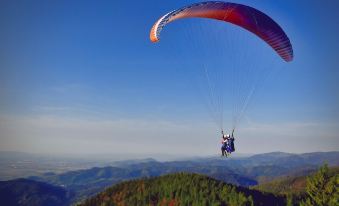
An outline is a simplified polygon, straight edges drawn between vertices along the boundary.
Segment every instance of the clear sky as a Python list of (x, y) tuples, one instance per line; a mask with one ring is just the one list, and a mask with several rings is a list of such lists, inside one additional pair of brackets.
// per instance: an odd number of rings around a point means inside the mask
[[(202, 97), (191, 77), (195, 75), (196, 67), (189, 61), (196, 61), (193, 55), (182, 58), (181, 52), (170, 52), (174, 48), (186, 49), (183, 45), (187, 39), (180, 36), (185, 24), (184, 20), (173, 23), (164, 30), (163, 39), (156, 46), (149, 41), (149, 31), (154, 22), (163, 14), (196, 1), (180, 0), (162, 1), (158, 0), (132, 1), (24, 1), (2, 0), (0, 7), (0, 150), (46, 153), (135, 153), (152, 154), (159, 153), (193, 155), (210, 155), (219, 153), (219, 132), (209, 116)], [(256, 94), (237, 131), (237, 153), (257, 153), (274, 151), (299, 152), (339, 150), (339, 93), (338, 89), (339, 71), (339, 24), (338, 1), (280, 0), (271, 1), (265, 0), (239, 0), (234, 2), (249, 5), (262, 11), (278, 22), (288, 35), (294, 47), (295, 60), (268, 77)], [(238, 52), (250, 46), (244, 42), (238, 41), (236, 48)], [(268, 46), (249, 34), (262, 45), (255, 56)], [(264, 57), (271, 61), (275, 57), (270, 49), (271, 54)], [(177, 47), (173, 46), (174, 41), (178, 43)], [(212, 60), (203, 60), (210, 64)]]

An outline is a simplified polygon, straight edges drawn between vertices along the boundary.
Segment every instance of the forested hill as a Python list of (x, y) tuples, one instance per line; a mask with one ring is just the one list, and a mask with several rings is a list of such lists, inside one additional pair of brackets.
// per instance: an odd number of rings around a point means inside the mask
[(109, 205), (119, 205), (123, 206), (134, 205), (210, 205), (232, 205), (236, 206), (249, 205), (286, 205), (285, 198), (283, 197), (235, 186), (214, 179), (203, 175), (184, 173), (177, 173), (154, 178), (135, 180), (124, 182), (111, 187), (84, 202), (82, 206)]
[[(307, 179), (308, 176), (286, 176), (288, 177), (284, 177), (278, 178), (270, 182), (269, 182), (251, 187), (251, 188), (264, 192), (270, 192), (276, 194), (284, 195), (293, 194), (298, 195), (302, 195), (304, 194), (306, 189)], [(339, 175), (339, 167), (331, 167), (333, 168), (329, 168), (328, 177), (330, 178), (336, 175)], [(310, 175), (314, 175), (314, 172), (311, 174)]]

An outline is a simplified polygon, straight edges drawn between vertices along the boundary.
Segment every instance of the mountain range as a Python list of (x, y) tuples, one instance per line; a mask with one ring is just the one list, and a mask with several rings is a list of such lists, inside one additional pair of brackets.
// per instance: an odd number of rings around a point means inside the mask
[(30, 180), (51, 185), (66, 190), (69, 198), (66, 200), (72, 203), (80, 202), (102, 191), (106, 188), (125, 181), (146, 178), (151, 178), (165, 175), (185, 172), (205, 175), (218, 181), (246, 188), (258, 185), (265, 185), (273, 180), (282, 179), (290, 177), (299, 177), (308, 175), (315, 171), (319, 166), (326, 162), (331, 166), (339, 166), (339, 152), (323, 152), (300, 154), (294, 154), (278, 152), (255, 155), (249, 157), (233, 158), (208, 157), (204, 158), (199, 158), (177, 161), (160, 162), (153, 159), (134, 160), (114, 162), (114, 166), (97, 167), (60, 173), (49, 172), (38, 176), (32, 176), (28, 178)]

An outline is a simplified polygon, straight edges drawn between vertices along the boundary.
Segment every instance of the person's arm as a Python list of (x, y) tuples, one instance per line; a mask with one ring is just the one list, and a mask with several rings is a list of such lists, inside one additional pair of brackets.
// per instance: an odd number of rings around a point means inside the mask
[(234, 138), (234, 128), (232, 131), (232, 138)]

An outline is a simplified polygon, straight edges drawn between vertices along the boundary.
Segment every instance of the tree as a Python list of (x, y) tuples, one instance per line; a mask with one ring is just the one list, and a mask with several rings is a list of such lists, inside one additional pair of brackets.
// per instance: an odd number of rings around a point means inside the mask
[(336, 174), (331, 177), (329, 173), (329, 169), (327, 164), (324, 164), (315, 174), (307, 178), (306, 191), (306, 196), (305, 200), (300, 203), (300, 206), (339, 206), (339, 193), (338, 189), (339, 181), (339, 174)]

